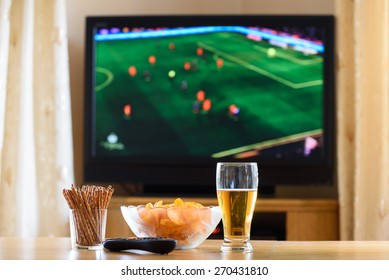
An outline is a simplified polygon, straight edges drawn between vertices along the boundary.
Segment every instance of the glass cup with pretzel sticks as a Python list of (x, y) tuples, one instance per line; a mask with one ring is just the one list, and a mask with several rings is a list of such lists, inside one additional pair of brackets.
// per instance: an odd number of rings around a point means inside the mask
[(88, 186), (84, 186), (80, 188), (73, 187), (69, 190), (64, 190), (63, 193), (69, 206), (69, 211), (70, 233), (72, 248), (76, 250), (99, 250), (103, 248), (103, 242), (105, 239), (106, 225), (108, 206), (113, 190), (112, 188), (94, 187)]

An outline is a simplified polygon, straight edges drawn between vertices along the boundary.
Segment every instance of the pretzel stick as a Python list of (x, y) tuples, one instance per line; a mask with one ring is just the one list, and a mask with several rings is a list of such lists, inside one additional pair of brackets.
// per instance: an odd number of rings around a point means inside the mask
[(82, 240), (85, 242), (80, 244), (83, 245), (92, 245), (93, 240), (88, 223), (89, 217), (86, 215), (83, 201), (82, 196), (78, 189), (73, 188), (71, 194), (75, 203), (76, 207), (73, 212), (75, 221), (74, 227), (76, 231), (76, 239), (81, 241)]
[(81, 243), (81, 245), (93, 245), (95, 239), (95, 232), (93, 232), (93, 224), (96, 222), (92, 220), (94, 218), (90, 214), (90, 207), (88, 210), (88, 204), (83, 192), (79, 189), (74, 189), (75, 199), (79, 208), (75, 210), (75, 216), (76, 222), (75, 227), (79, 235), (79, 240), (84, 239), (84, 243)]
[[(86, 238), (83, 232), (78, 229), (78, 228), (82, 223), (83, 222), (79, 219), (79, 215), (75, 213), (73, 217), (74, 221), (73, 226), (75, 227), (74, 229), (76, 232), (75, 236), (76, 238), (76, 242), (84, 245)], [(76, 197), (72, 195), (72, 191), (70, 190), (63, 190), (63, 194), (67, 202), (70, 209), (74, 209), (78, 208), (77, 205)]]

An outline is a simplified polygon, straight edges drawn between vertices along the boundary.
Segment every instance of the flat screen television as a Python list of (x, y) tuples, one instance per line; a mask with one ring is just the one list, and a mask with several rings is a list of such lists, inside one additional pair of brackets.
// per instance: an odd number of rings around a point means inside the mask
[(86, 18), (85, 79), (85, 131), (84, 182), (136, 183), (143, 185), (143, 195), (215, 195), (216, 162), (225, 161), (248, 161), (259, 163), (260, 186), (332, 184), (334, 177), (335, 132), (334, 55), (334, 17), (327, 15), (314, 16), (300, 15), (211, 15), (155, 16), (92, 16)]

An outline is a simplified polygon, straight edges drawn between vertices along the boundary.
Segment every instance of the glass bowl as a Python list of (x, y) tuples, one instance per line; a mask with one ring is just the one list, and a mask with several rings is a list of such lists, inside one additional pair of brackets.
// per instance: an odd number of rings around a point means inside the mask
[(191, 249), (196, 247), (209, 237), (221, 220), (221, 215), (220, 208), (216, 206), (203, 207), (199, 208), (195, 207), (160, 207), (148, 208), (143, 205), (135, 206), (121, 206), (121, 210), (123, 217), (134, 234), (138, 237), (158, 237), (171, 238), (177, 240), (177, 244), (176, 249)]

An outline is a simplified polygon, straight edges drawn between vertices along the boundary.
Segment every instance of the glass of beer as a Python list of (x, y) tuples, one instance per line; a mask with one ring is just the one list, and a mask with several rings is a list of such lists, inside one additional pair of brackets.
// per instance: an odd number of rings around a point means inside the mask
[(234, 251), (249, 252), (254, 251), (250, 242), (250, 234), (251, 224), (257, 196), (258, 180), (258, 170), (257, 163), (247, 162), (219, 162), (217, 165), (216, 183), (218, 203), (221, 209), (224, 235), (224, 240), (220, 250), (223, 252), (230, 252)]

